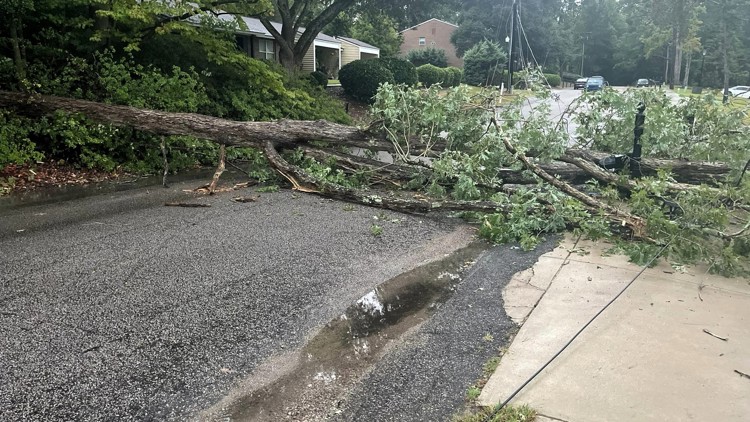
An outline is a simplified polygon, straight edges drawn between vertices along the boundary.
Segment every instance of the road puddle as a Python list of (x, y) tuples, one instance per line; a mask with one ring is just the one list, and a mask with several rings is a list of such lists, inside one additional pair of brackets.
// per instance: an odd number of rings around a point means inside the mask
[(361, 377), (384, 355), (388, 347), (404, 337), (405, 333), (427, 320), (436, 309), (450, 297), (465, 272), (489, 246), (483, 242), (475, 242), (441, 260), (427, 264), (389, 280), (360, 298), (341, 315), (327, 324), (318, 334), (305, 345), (285, 374), (268, 383), (241, 396), (224, 408), (222, 420), (237, 421), (321, 420), (336, 413), (341, 401)]

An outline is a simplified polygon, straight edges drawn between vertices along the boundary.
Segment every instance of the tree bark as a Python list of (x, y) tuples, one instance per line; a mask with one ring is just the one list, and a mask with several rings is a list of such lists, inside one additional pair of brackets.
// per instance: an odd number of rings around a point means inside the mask
[(339, 145), (377, 150), (394, 150), (391, 142), (359, 128), (325, 121), (304, 121), (282, 120), (271, 122), (243, 122), (190, 113), (173, 113), (50, 96), (29, 95), (21, 93), (0, 91), (0, 107), (13, 108), (23, 114), (35, 116), (52, 113), (57, 110), (62, 110), (72, 113), (80, 113), (95, 121), (122, 126), (128, 126), (139, 130), (162, 135), (178, 135), (193, 136), (229, 146), (254, 147), (262, 149), (266, 141), (270, 140), (277, 144), (290, 145), (313, 140), (333, 142)]
[(14, 17), (11, 21), (10, 30), (11, 42), (13, 51), (14, 63), (16, 71), (16, 76), (18, 81), (21, 82), (26, 79), (26, 64), (21, 52), (21, 41), (20, 33), (22, 26), (20, 18)]
[[(155, 134), (193, 136), (229, 146), (264, 148), (267, 140), (282, 148), (306, 147), (305, 152), (319, 158), (334, 158), (344, 169), (376, 172), (380, 176), (398, 181), (407, 181), (429, 169), (401, 164), (389, 164), (327, 149), (311, 148), (306, 144), (310, 141), (328, 141), (334, 146), (345, 146), (377, 151), (396, 152), (392, 143), (379, 133), (350, 126), (323, 121), (303, 121), (283, 120), (272, 122), (239, 122), (197, 114), (164, 112), (50, 96), (30, 95), (21, 93), (0, 91), (0, 107), (16, 109), (19, 113), (34, 116), (52, 113), (58, 110), (83, 114), (97, 122), (130, 127)], [(670, 169), (677, 182), (696, 184), (702, 183), (713, 184), (723, 180), (729, 173), (730, 169), (725, 163), (699, 162), (680, 160), (664, 160), (645, 158), (641, 160), (644, 175), (655, 175), (657, 169)], [(584, 161), (603, 172), (594, 163), (609, 154), (569, 149), (560, 160), (569, 162), (544, 163), (538, 166), (548, 173), (569, 180), (581, 182), (593, 175), (565, 157), (572, 157)], [(535, 183), (516, 170), (500, 168), (497, 175), (508, 183)], [(419, 152), (425, 146), (415, 140), (411, 144)], [(441, 150), (442, 146), (438, 145), (432, 149)]]

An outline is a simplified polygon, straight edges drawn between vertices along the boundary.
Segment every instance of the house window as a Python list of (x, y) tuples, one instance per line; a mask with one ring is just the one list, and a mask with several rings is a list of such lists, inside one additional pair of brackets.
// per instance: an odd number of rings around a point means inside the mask
[(259, 39), (259, 47), (258, 58), (268, 60), (275, 60), (275, 53), (274, 44), (272, 40), (263, 39)]
[(419, 40), (419, 45), (426, 45), (426, 38), (424, 37), (420, 37)]
[(435, 35), (436, 33), (436, 28), (434, 27), (430, 29), (432, 30), (431, 31), (432, 35)]

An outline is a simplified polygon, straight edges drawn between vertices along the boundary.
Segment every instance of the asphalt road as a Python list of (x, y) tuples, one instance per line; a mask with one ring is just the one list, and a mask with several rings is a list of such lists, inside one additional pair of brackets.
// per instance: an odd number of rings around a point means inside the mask
[(371, 223), (381, 210), (354, 206), (289, 191), (261, 195), (259, 202), (243, 204), (231, 201), (232, 193), (189, 200), (213, 205), (209, 208), (172, 208), (162, 203), (191, 197), (179, 190), (195, 184), (176, 185), (171, 189), (145, 188), (50, 204), (0, 210), (0, 380), (0, 420), (183, 420), (221, 399), (233, 383), (246, 376), (266, 358), (279, 350), (299, 347), (307, 337), (374, 286), (427, 260), (439, 258), (469, 242), (472, 235), (456, 223), (389, 213), (397, 222), (379, 220), (384, 230), (379, 239), (370, 234)]
[(457, 291), (440, 309), (438, 313), (379, 362), (345, 402), (339, 415), (333, 419), (338, 422), (347, 421), (395, 422), (408, 421), (447, 421), (463, 407), (467, 390), (482, 376), (483, 366), (490, 358), (497, 356), (500, 348), (508, 345), (509, 335), (515, 332), (516, 326), (504, 312), (501, 297), (503, 289), (514, 273), (531, 267), (541, 254), (548, 252), (554, 247), (555, 239), (549, 239), (532, 252), (524, 252), (515, 247), (507, 245), (496, 246), (482, 256), (457, 287)]

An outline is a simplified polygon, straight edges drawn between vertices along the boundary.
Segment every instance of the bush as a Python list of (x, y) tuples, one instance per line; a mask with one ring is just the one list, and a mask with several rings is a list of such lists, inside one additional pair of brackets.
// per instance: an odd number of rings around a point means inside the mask
[(0, 171), (8, 164), (23, 164), (30, 161), (35, 161), (43, 159), (43, 154), (37, 151), (35, 143), (29, 139), (29, 134), (33, 125), (33, 120), (17, 116), (9, 111), (0, 110)]
[(448, 87), (452, 86), (452, 84), (454, 76), (452, 70), (451, 72), (449, 68), (440, 68), (440, 70), (442, 74), (442, 78), (441, 85), (444, 87)]
[(427, 64), (431, 64), (441, 68), (447, 67), (447, 56), (444, 50), (433, 48), (423, 48), (409, 51), (406, 56), (406, 59), (417, 67)]
[(324, 88), (327, 87), (328, 83), (328, 79), (327, 75), (323, 72), (319, 71), (314, 71), (309, 74), (309, 79), (310, 77), (311, 82)]
[(380, 58), (376, 60), (384, 67), (390, 71), (393, 75), (396, 84), (404, 84), (408, 86), (413, 86), (417, 84), (418, 78), (416, 67), (409, 61), (397, 58)]
[(459, 86), (462, 81), (463, 77), (463, 72), (461, 69), (454, 67), (450, 67), (446, 69), (446, 70), (451, 73), (452, 77), (451, 79), (450, 86)]
[(559, 75), (555, 74), (546, 74), (545, 72), (544, 76), (547, 81), (548, 84), (552, 87), (559, 87), (561, 83), (561, 79)]
[(421, 82), (424, 87), (429, 87), (435, 84), (442, 83), (444, 76), (444, 70), (431, 64), (426, 64), (416, 68), (418, 74), (419, 82)]
[(376, 60), (356, 60), (342, 67), (339, 72), (339, 79), (343, 88), (347, 94), (361, 101), (368, 102), (372, 102), (374, 96), (377, 92), (378, 87), (382, 84), (387, 82), (392, 84), (395, 82), (393, 74)]
[(471, 85), (479, 86), (499, 84), (502, 75), (501, 68), (506, 61), (506, 55), (502, 50), (499, 44), (488, 40), (485, 40), (478, 43), (466, 52), (464, 59), (464, 82)]

